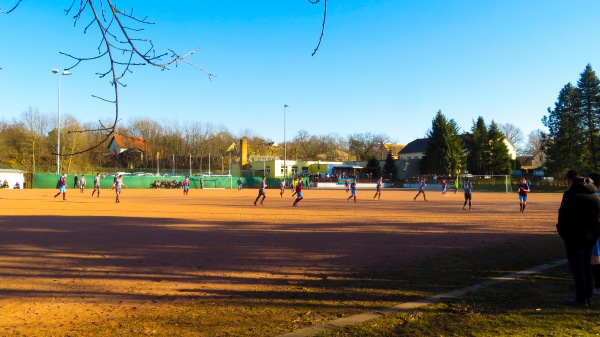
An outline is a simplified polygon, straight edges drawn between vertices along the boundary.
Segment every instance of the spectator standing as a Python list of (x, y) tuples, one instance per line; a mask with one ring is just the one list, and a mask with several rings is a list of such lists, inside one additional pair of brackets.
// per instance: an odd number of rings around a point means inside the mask
[[(594, 286), (593, 293), (595, 295), (600, 295), (600, 237), (596, 242), (592, 250), (591, 262), (592, 274), (594, 282)], [(598, 190), (597, 194), (600, 196), (600, 173), (589, 173), (589, 178), (593, 180), (593, 184)]]
[(578, 170), (572, 169), (567, 172), (566, 177), (569, 189), (564, 193), (558, 213), (557, 231), (564, 242), (568, 264), (572, 274), (575, 286), (575, 299), (564, 302), (570, 306), (586, 307), (590, 305), (593, 290), (591, 264), (591, 257), (592, 249), (597, 240), (600, 214), (600, 198), (595, 187), (589, 178), (582, 178)]

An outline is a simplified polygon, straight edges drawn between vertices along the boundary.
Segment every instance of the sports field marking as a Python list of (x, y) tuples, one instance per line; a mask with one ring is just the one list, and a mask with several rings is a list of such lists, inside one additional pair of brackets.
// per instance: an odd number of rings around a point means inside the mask
[(310, 337), (322, 332), (330, 331), (342, 328), (351, 325), (360, 323), (402, 311), (410, 310), (433, 304), (449, 298), (457, 298), (463, 296), (468, 293), (479, 290), (508, 281), (512, 281), (563, 265), (567, 263), (566, 258), (552, 262), (536, 266), (529, 269), (520, 271), (491, 279), (474, 285), (444, 293), (435, 295), (417, 301), (407, 302), (381, 310), (367, 312), (352, 316), (335, 320), (314, 326), (297, 330), (293, 332), (277, 336), (275, 337)]

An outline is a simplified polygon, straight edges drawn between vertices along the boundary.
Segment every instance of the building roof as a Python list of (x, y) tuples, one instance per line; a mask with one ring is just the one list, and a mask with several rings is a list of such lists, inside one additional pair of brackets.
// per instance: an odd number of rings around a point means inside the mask
[(147, 152), (148, 148), (146, 142), (141, 137), (131, 136), (119, 135), (115, 134), (112, 139), (108, 146), (109, 148), (114, 140), (119, 148), (130, 149), (135, 149), (139, 150), (143, 152)]
[(383, 147), (390, 153), (394, 156), (398, 156), (396, 155), (407, 145), (403, 144), (383, 144)]
[(405, 154), (416, 153), (424, 153), (426, 150), (427, 144), (429, 140), (429, 138), (419, 138), (407, 144), (403, 149), (399, 151), (399, 155)]
[(521, 166), (531, 167), (533, 163), (534, 156), (518, 156), (517, 158), (519, 161)]

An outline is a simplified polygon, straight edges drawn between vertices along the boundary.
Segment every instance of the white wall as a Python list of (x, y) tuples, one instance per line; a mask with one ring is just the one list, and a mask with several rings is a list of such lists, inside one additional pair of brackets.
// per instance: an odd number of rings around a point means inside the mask
[(14, 186), (16, 182), (19, 182), (21, 190), (23, 187), (24, 181), (24, 177), (23, 173), (8, 173), (0, 172), (0, 186), (6, 179), (9, 187), (11, 190)]

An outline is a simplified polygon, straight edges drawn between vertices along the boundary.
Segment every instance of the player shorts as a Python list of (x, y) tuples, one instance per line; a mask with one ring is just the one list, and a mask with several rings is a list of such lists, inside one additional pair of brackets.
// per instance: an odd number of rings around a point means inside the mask
[(441, 189), (443, 190), (441, 191), (446, 192), (446, 189), (448, 188), (445, 187)]
[(66, 191), (66, 186), (59, 186), (59, 192), (61, 193), (65, 193)]
[(356, 190), (354, 189), (351, 190), (351, 195), (355, 196), (356, 194)]
[(296, 193), (297, 197), (298, 198), (303, 198), (302, 192), (298, 192)]
[(183, 186), (183, 190), (185, 191), (189, 191), (189, 186)]
[(265, 195), (266, 195), (265, 192), (265, 190), (263, 189), (259, 189), (258, 194), (258, 196)]
[(519, 195), (519, 200), (523, 202), (526, 202), (527, 200), (527, 196)]
[(467, 192), (465, 192), (465, 200), (471, 200), (471, 193)]

